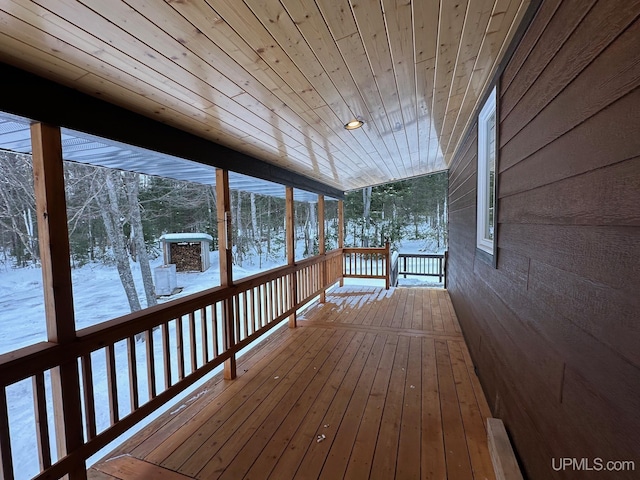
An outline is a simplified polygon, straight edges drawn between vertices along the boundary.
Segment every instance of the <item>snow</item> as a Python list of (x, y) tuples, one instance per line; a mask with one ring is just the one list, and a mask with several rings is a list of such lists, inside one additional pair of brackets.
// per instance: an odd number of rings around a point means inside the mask
[[(0, 265), (0, 354), (42, 341), (46, 341), (46, 331), (41, 270), (37, 268), (14, 268), (8, 263)], [(115, 266), (91, 263), (72, 270), (75, 317), (77, 329), (85, 328), (129, 313), (129, 306)], [(39, 473), (33, 405), (33, 392), (31, 378), (6, 387), (13, 458), (17, 480), (30, 478)], [(204, 272), (177, 273), (177, 284), (183, 289), (179, 294), (158, 299), (160, 303), (189, 295), (219, 285), (218, 253), (211, 252), (211, 269)], [(115, 345), (119, 409), (120, 416), (125, 416), (130, 412), (128, 373), (126, 365), (127, 345), (123, 340)], [(106, 382), (98, 380), (106, 378), (105, 354), (101, 351), (92, 353), (95, 400), (96, 405), (105, 405), (108, 401)], [(136, 426), (127, 435), (142, 428), (162, 413), (170, 409), (172, 414), (176, 413), (196, 398), (194, 392), (209, 379), (210, 375), (185, 391), (179, 401), (175, 399)], [(283, 264), (283, 260), (261, 261), (259, 267), (255, 265), (257, 259), (244, 261), (243, 267), (234, 266), (234, 279), (240, 279)], [(138, 342), (136, 350), (139, 379), (140, 405), (148, 400), (146, 369), (146, 352), (143, 343)], [(130, 263), (143, 308), (145, 304), (139, 264)], [(97, 408), (97, 432), (104, 430), (109, 425), (108, 410)], [(401, 285), (441, 285), (429, 278), (416, 277), (403, 279)], [(368, 285), (384, 287), (384, 280), (345, 279), (345, 285)], [(427, 247), (424, 241), (403, 242), (400, 252), (415, 252)], [(96, 461), (123, 441), (122, 436), (89, 459), (89, 464)], [(154, 332), (155, 358), (162, 359), (162, 344), (159, 329)], [(50, 433), (54, 431), (53, 415), (50, 396), (47, 401)], [(161, 375), (157, 375), (156, 384), (159, 391), (164, 390), (164, 382)], [(152, 269), (162, 264), (162, 258), (152, 260)], [(185, 374), (190, 373), (190, 364), (186, 361)], [(175, 331), (175, 320), (169, 326)], [(50, 387), (50, 380), (47, 374), (45, 380)], [(392, 290), (380, 295), (391, 295)], [(171, 370), (178, 371), (175, 363)], [(189, 348), (189, 342), (185, 342), (185, 349)], [(184, 358), (190, 358), (187, 350)], [(56, 448), (52, 438), (52, 450)], [(54, 462), (57, 455), (53, 452)]]
[(163, 234), (160, 238), (161, 242), (163, 240), (175, 242), (192, 240), (195, 241), (201, 241), (206, 240), (210, 242), (214, 239), (212, 236), (205, 233), (174, 233), (170, 234)]

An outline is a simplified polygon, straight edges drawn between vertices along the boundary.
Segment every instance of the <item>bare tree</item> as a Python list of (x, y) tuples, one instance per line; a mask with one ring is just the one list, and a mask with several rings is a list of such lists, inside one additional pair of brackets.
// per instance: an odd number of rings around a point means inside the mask
[(100, 169), (104, 182), (104, 187), (100, 192), (98, 197), (102, 208), (100, 210), (104, 223), (106, 231), (113, 249), (116, 265), (120, 279), (126, 294), (129, 305), (132, 312), (140, 310), (141, 308), (129, 262), (129, 258), (125, 245), (122, 225), (124, 217), (120, 208), (114, 177), (115, 173), (112, 170)]
[(148, 308), (157, 304), (149, 258), (145, 242), (139, 198), (139, 194), (140, 174), (128, 172), (124, 174), (125, 185), (129, 206), (131, 232), (131, 236), (136, 249), (136, 256), (140, 265), (144, 289)]

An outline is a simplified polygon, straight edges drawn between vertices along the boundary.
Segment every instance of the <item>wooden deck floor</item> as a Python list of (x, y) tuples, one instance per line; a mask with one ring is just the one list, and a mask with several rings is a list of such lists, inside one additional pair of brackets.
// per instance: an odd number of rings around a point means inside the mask
[(490, 415), (446, 290), (402, 288), (389, 291), (367, 287), (346, 287), (333, 290), (324, 305), (316, 305), (301, 316), (297, 330), (281, 329), (238, 363), (238, 378), (228, 383), (216, 377), (197, 395), (167, 413), (89, 470), (89, 479), (161, 478), (166, 479), (344, 479), (494, 479), (494, 475), (487, 446), (485, 420)]

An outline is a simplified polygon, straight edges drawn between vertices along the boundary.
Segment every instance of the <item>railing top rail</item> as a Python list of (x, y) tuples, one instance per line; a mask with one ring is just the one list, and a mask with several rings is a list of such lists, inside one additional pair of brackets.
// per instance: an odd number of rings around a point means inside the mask
[(404, 258), (444, 258), (444, 254), (432, 254), (412, 253), (399, 253), (399, 257)]
[(382, 254), (387, 252), (387, 249), (384, 247), (346, 247), (342, 250), (345, 254), (352, 253), (366, 253), (364, 254), (373, 253), (380, 253)]

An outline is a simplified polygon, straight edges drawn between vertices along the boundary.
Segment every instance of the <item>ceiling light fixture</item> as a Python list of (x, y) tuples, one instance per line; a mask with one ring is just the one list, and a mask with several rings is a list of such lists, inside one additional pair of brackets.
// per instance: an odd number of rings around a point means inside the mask
[(354, 130), (359, 128), (363, 126), (364, 123), (365, 122), (358, 118), (350, 121), (344, 125), (344, 128), (348, 130)]

